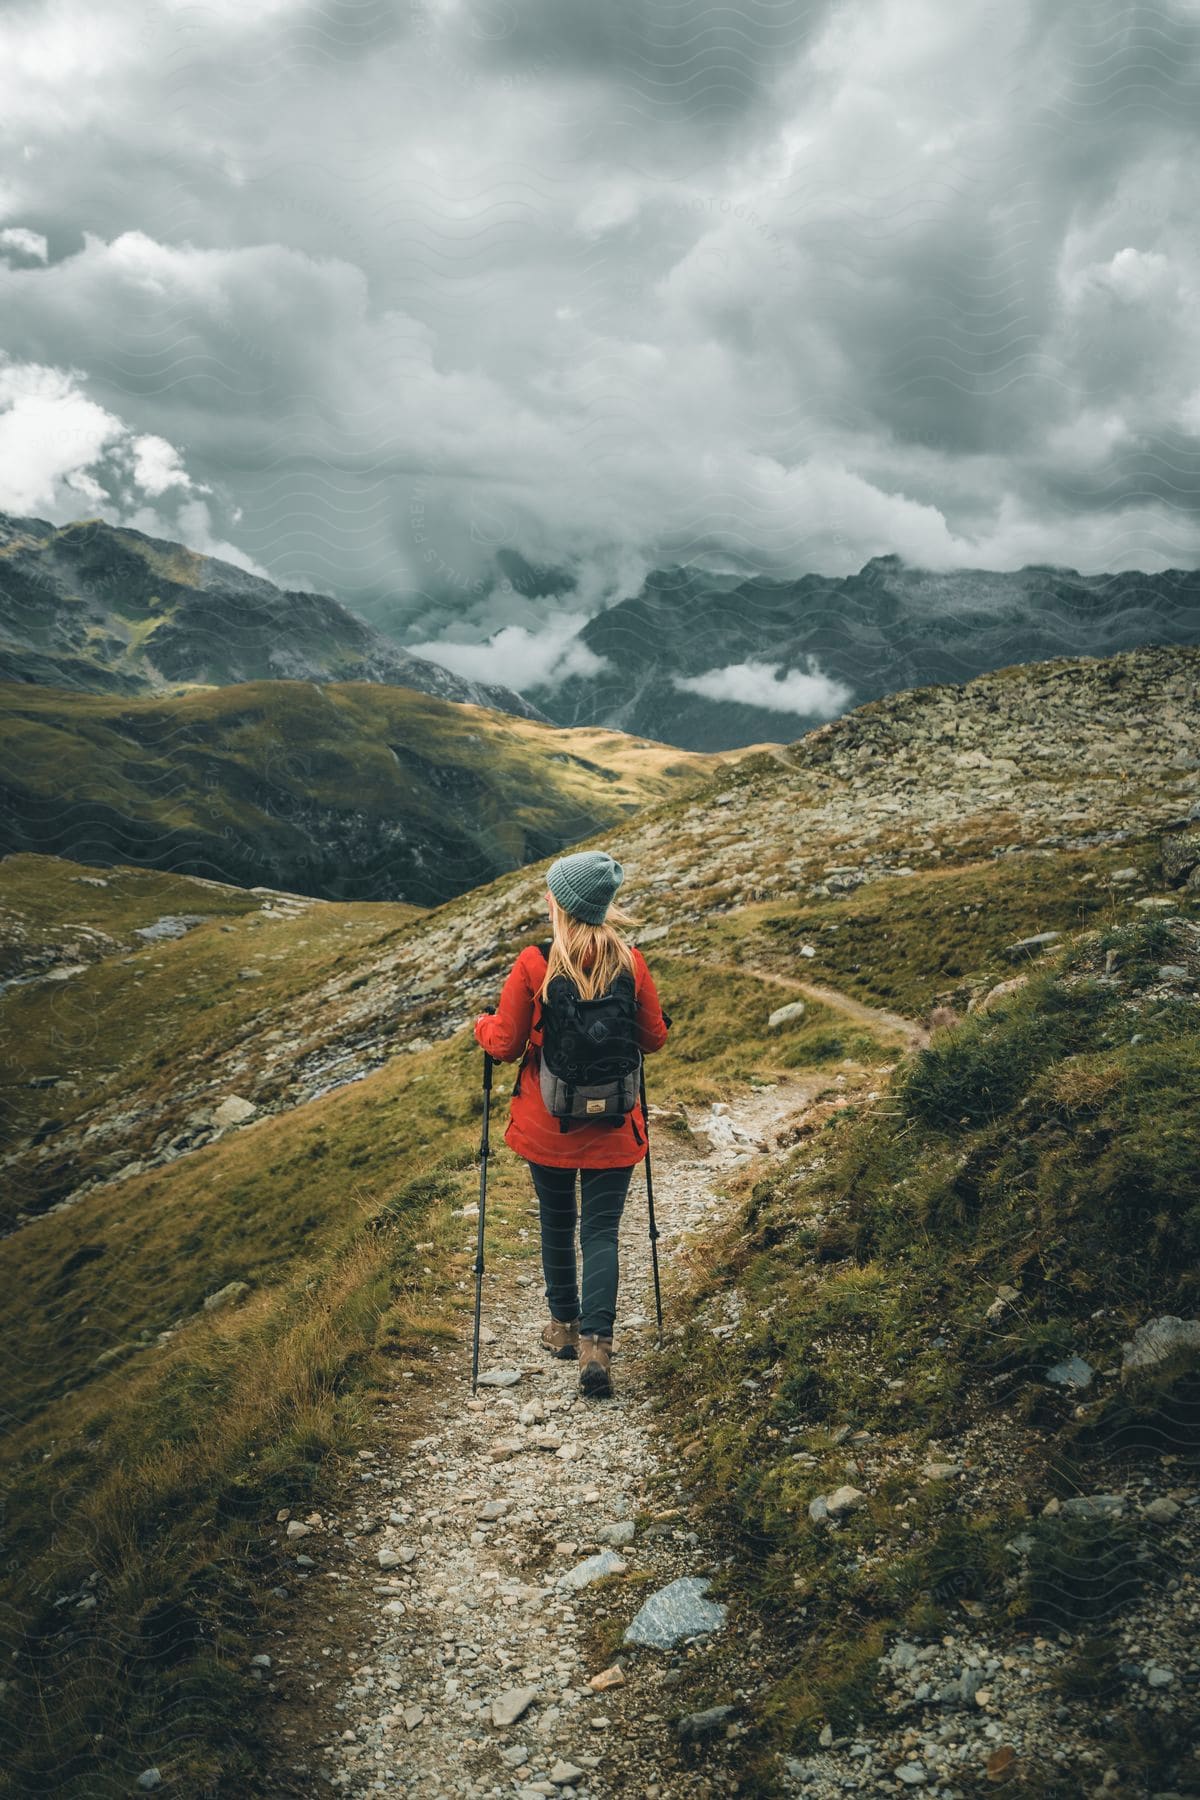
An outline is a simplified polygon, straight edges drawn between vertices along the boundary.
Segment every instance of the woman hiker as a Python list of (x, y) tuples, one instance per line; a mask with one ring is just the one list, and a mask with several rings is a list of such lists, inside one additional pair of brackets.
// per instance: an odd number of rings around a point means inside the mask
[[(535, 1055), (543, 1041), (540, 1004), (552, 979), (560, 973), (573, 981), (583, 1001), (600, 996), (624, 969), (635, 983), (637, 1045), (644, 1053), (661, 1049), (669, 1034), (655, 986), (642, 954), (616, 928), (634, 921), (613, 902), (624, 875), (621, 864), (601, 851), (582, 851), (558, 858), (548, 870), (546, 900), (554, 935), (548, 959), (536, 944), (521, 950), (504, 984), (495, 1013), (480, 1013), (473, 1028), (477, 1041), (495, 1060), (521, 1062), (504, 1137), (510, 1148), (528, 1161), (539, 1208), (542, 1258), (550, 1316), (541, 1341), (558, 1359), (580, 1359), (580, 1391), (595, 1396), (612, 1394), (610, 1363), (618, 1281), (618, 1230), (633, 1170), (647, 1154), (647, 1130), (640, 1099), (617, 1125), (602, 1119), (573, 1123), (565, 1132), (542, 1100)], [(582, 1298), (578, 1284), (575, 1245), (577, 1176), (579, 1184), (579, 1236), (582, 1255)]]

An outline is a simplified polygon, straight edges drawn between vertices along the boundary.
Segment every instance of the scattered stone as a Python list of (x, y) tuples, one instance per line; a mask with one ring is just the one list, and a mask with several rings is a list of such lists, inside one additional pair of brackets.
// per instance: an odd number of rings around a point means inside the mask
[(1156, 1524), (1169, 1524), (1179, 1515), (1181, 1508), (1179, 1503), (1168, 1497), (1159, 1497), (1147, 1504), (1142, 1510), (1143, 1516)]
[(1157, 971), (1157, 978), (1159, 982), (1167, 983), (1180, 982), (1188, 979), (1189, 971), (1185, 965), (1177, 964), (1166, 964), (1160, 966)]
[(513, 1687), (491, 1701), (490, 1711), (492, 1724), (498, 1727), (507, 1727), (514, 1723), (527, 1711), (537, 1696), (537, 1689), (530, 1687)]
[[(1061, 933), (1056, 930), (1050, 930), (1024, 938), (1006, 947), (1005, 954), (1012, 959), (1034, 956), (1060, 939)], [(925, 1778), (923, 1772), (920, 1780)]]
[(710, 1583), (706, 1577), (679, 1577), (653, 1594), (646, 1600), (624, 1633), (624, 1641), (649, 1647), (668, 1649), (683, 1639), (720, 1629), (725, 1623), (728, 1608), (724, 1605), (704, 1598)]
[(573, 1785), (583, 1778), (585, 1771), (576, 1764), (564, 1760), (560, 1758), (552, 1767), (549, 1773), (549, 1781), (557, 1786)]
[(254, 1117), (258, 1109), (255, 1103), (235, 1094), (224, 1099), (213, 1110), (212, 1118), (214, 1124), (221, 1127), (243, 1123)]
[(506, 1388), (517, 1384), (521, 1379), (521, 1371), (513, 1369), (500, 1369), (484, 1372), (478, 1376), (478, 1385), (499, 1388)]
[(1125, 1499), (1121, 1494), (1097, 1494), (1082, 1496), (1073, 1496), (1061, 1502), (1061, 1513), (1068, 1516), (1091, 1518), (1119, 1516), (1124, 1511)]
[(413, 1704), (403, 1709), (401, 1716), (405, 1729), (410, 1732), (423, 1722), (425, 1716), (424, 1709), (419, 1705)]
[(1122, 1383), (1141, 1373), (1157, 1368), (1179, 1350), (1200, 1350), (1200, 1320), (1185, 1320), (1177, 1316), (1167, 1315), (1148, 1322), (1136, 1330), (1132, 1339), (1124, 1343), (1121, 1371)]
[(962, 1473), (962, 1466), (954, 1463), (930, 1461), (921, 1466), (920, 1472), (926, 1479), (949, 1479)]
[(1046, 1369), (1046, 1379), (1056, 1385), (1077, 1389), (1086, 1389), (1090, 1384), (1094, 1374), (1093, 1368), (1082, 1358), (1075, 1353)]
[(286, 1527), (286, 1537), (293, 1539), (300, 1538), (309, 1534), (312, 1528), (308, 1525), (298, 1520), (290, 1520)]
[(775, 1031), (788, 1024), (802, 1020), (806, 1016), (807, 1007), (804, 1001), (794, 1001), (772, 1011), (767, 1020), (768, 1030)]
[(636, 1525), (634, 1520), (622, 1520), (602, 1525), (595, 1534), (597, 1542), (619, 1548), (632, 1543), (636, 1533)]
[(156, 1788), (162, 1783), (162, 1777), (159, 1769), (155, 1766), (151, 1766), (141, 1772), (137, 1778), (137, 1785), (141, 1788), (147, 1790)]
[(601, 1671), (589, 1679), (589, 1685), (594, 1691), (601, 1692), (624, 1683), (626, 1678), (623, 1670), (619, 1664), (613, 1664), (608, 1668)]
[(244, 1294), (250, 1291), (250, 1283), (240, 1280), (233, 1280), (220, 1289), (208, 1295), (203, 1302), (203, 1310), (208, 1311), (218, 1310), (234, 1303)]
[(923, 1764), (917, 1761), (903, 1763), (893, 1771), (897, 1780), (907, 1785), (912, 1786), (923, 1784), (927, 1781), (927, 1772)]
[(826, 1505), (830, 1516), (838, 1517), (857, 1507), (865, 1497), (864, 1492), (852, 1486), (843, 1485), (826, 1497)]
[(704, 1742), (722, 1732), (737, 1710), (732, 1704), (720, 1704), (699, 1712), (683, 1716), (677, 1721), (676, 1732), (681, 1742), (686, 1743)]
[(558, 1578), (558, 1587), (577, 1591), (610, 1574), (625, 1573), (629, 1565), (610, 1548), (588, 1557)]
[(971, 999), (967, 1001), (967, 1009), (968, 1013), (989, 1012), (1003, 1000), (1027, 986), (1029, 981), (1028, 975), (1011, 975), (1007, 981), (998, 981), (994, 987), (990, 987), (981, 999)]
[(476, 1510), (475, 1517), (482, 1522), (493, 1522), (502, 1518), (510, 1509), (511, 1502), (506, 1499), (498, 1498), (483, 1502)]
[(1182, 882), (1200, 862), (1200, 831), (1184, 831), (1164, 834), (1160, 841), (1160, 852), (1163, 875), (1167, 882), (1174, 885)]

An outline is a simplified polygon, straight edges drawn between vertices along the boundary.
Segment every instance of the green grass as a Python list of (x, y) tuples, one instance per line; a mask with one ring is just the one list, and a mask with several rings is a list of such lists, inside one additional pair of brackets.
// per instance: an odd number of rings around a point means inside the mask
[[(830, 984), (867, 1003), (921, 1018), (938, 998), (950, 994), (961, 1009), (973, 993), (1032, 964), (1015, 963), (1004, 954), (1009, 945), (1040, 932), (1117, 927), (1128, 911), (1128, 895), (1144, 891), (1141, 885), (1114, 888), (1107, 878), (1113, 869), (1132, 865), (1151, 867), (1157, 862), (1157, 838), (1131, 839), (1114, 850), (1059, 851), (1036, 857), (1007, 857), (919, 868), (909, 877), (882, 877), (849, 892), (824, 899), (758, 902), (689, 930), (699, 954), (734, 957), (778, 974)], [(802, 957), (801, 946), (812, 945), (814, 956)], [(741, 764), (735, 778), (744, 779), (748, 768)]]
[(627, 817), (648, 801), (695, 784), (721, 760), (597, 730), (562, 730), (483, 708), (465, 708), (413, 690), (369, 682), (259, 681), (165, 696), (116, 698), (18, 682), (0, 682), (0, 743), (8, 773), (4, 849), (152, 864), (245, 885), (263, 883), (339, 900), (395, 899), (433, 905)]
[[(170, 1167), (90, 1195), (83, 1214), (57, 1214), (0, 1244), (9, 1307), (5, 1508), (10, 1617), (21, 1622), (0, 1733), (11, 1750), (10, 1791), (34, 1791), (52, 1776), (64, 1796), (126, 1793), (135, 1772), (156, 1759), (181, 1791), (199, 1791), (208, 1780), (249, 1780), (255, 1767), (256, 1703), (243, 1674), (273, 1609), (268, 1588), (295, 1576), (274, 1512), (317, 1504), (339, 1461), (362, 1441), (376, 1396), (391, 1394), (399, 1367), (422, 1369), (431, 1342), (462, 1337), (474, 1229), (450, 1210), (474, 1197), (478, 1110), (474, 1062), (456, 1040), (388, 1065), (364, 1081), (236, 1133)], [(498, 1157), (489, 1191), (488, 1262), (523, 1251), (515, 1231), (528, 1203), (514, 1159)], [(251, 1291), (227, 1311), (203, 1312), (203, 1296), (235, 1278), (248, 1281)], [(54, 1606), (96, 1572), (100, 1605), (87, 1615)], [(204, 1729), (189, 1735), (170, 1726), (183, 1707)], [(123, 1360), (96, 1368), (98, 1351), (128, 1344)], [(30, 1729), (29, 1702), (37, 1695), (41, 1729)]]
[[(736, 1587), (781, 1633), (791, 1665), (766, 1704), (764, 1744), (806, 1748), (827, 1719), (839, 1731), (881, 1715), (873, 1677), (880, 1643), (891, 1633), (937, 1634), (953, 1626), (964, 1598), (1027, 1628), (1100, 1629), (1157, 1575), (1124, 1522), (1029, 1518), (1024, 1497), (960, 1512), (954, 1481), (922, 1481), (915, 1466), (998, 1403), (1052, 1437), (1039, 1477), (1056, 1492), (1091, 1491), (1112, 1479), (1111, 1459), (1170, 1433), (1174, 1450), (1198, 1408), (1193, 1358), (1134, 1388), (1103, 1380), (1082, 1416), (1044, 1379), (1048, 1364), (1076, 1350), (1098, 1369), (1120, 1363), (1121, 1344), (1144, 1319), (1168, 1312), (1194, 1317), (1200, 1297), (1200, 1009), (1188, 1001), (1142, 1001), (1136, 978), (1180, 953), (1170, 927), (1155, 918), (1076, 938), (995, 1012), (973, 1015), (900, 1064), (879, 1107), (833, 1115), (793, 1153), (792, 1166), (757, 1183), (738, 1218), (704, 1251), (693, 1307), (737, 1283), (746, 1302), (739, 1332), (723, 1341), (698, 1328), (669, 1356), (661, 1390), (681, 1438), (691, 1441), (688, 1475), (719, 1531), (738, 1547)], [(807, 1501), (848, 1479), (869, 1493), (834, 1536), (808, 1520)], [(877, 1481), (846, 1473), (846, 1453), (901, 1459), (906, 1466)], [(1027, 1580), (1018, 1584), (1006, 1540), (1025, 1529), (1034, 1537)], [(1117, 988), (1100, 981), (1105, 951), (1117, 944), (1130, 982)], [(870, 1433), (865, 1452), (829, 1437), (839, 1424)], [(994, 1320), (984, 1316), (1001, 1282), (1019, 1299)]]

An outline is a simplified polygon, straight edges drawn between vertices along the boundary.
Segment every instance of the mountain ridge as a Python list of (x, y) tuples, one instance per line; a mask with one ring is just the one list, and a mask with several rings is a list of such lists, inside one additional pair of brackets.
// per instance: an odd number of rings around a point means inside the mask
[[(793, 739), (823, 720), (890, 692), (905, 692), (930, 683), (962, 683), (991, 670), (1082, 654), (1112, 655), (1145, 643), (1200, 642), (1200, 571), (1179, 569), (1150, 575), (1136, 570), (1090, 576), (1044, 564), (1028, 564), (1016, 571), (927, 571), (891, 553), (870, 559), (856, 575), (710, 580), (697, 568), (652, 571), (639, 592), (593, 616), (580, 628), (579, 641), (609, 665), (593, 675), (573, 675), (557, 686), (530, 687), (530, 693), (557, 722), (597, 722), (644, 733), (653, 719), (656, 735), (695, 749), (740, 747), (759, 739)], [(703, 681), (737, 694), (741, 664), (759, 666), (749, 691), (762, 693), (770, 671), (811, 673), (815, 692), (809, 710), (785, 707), (783, 685), (770, 705), (681, 688), (678, 682)]]
[(47, 521), (0, 514), (0, 678), (90, 692), (163, 693), (185, 686), (223, 686), (256, 679), (371, 680), (540, 720), (545, 715), (511, 689), (466, 680), (440, 665), (415, 656), (329, 594), (284, 589), (231, 563), (134, 529), (85, 518), (58, 527)]

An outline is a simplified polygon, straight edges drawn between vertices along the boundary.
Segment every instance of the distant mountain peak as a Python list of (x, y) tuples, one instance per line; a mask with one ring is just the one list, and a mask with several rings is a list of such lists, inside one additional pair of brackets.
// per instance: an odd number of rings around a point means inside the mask
[(0, 679), (90, 692), (133, 694), (167, 693), (182, 686), (228, 686), (256, 680), (364, 681), (404, 688), (535, 719), (546, 718), (537, 707), (506, 687), (469, 681), (437, 663), (413, 655), (331, 595), (283, 588), (260, 576), (179, 543), (93, 517), (62, 524), (0, 515)]

